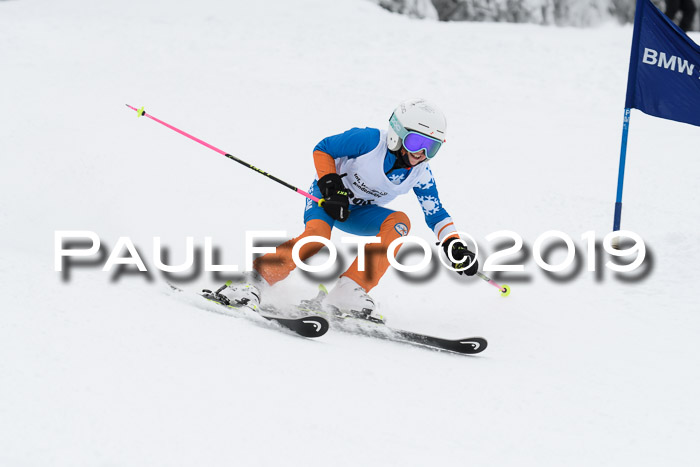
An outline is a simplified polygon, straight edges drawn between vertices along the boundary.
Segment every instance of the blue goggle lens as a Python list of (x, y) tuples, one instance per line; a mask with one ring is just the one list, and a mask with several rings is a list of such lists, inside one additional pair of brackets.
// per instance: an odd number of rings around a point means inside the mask
[(436, 139), (417, 133), (409, 131), (403, 139), (403, 144), (406, 150), (413, 153), (425, 150), (428, 159), (434, 158), (441, 146), (442, 142)]

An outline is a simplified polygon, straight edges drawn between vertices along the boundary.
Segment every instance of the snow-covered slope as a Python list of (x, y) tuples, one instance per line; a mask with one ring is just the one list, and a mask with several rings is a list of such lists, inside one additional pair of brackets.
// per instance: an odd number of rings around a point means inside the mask
[[(586, 271), (584, 232), (594, 230), (600, 240), (611, 228), (631, 27), (608, 26), (596, 29), (548, 28), (524, 25), (425, 22), (394, 15), (362, 0), (176, 1), (19, 0), (0, 3), (1, 129), (0, 266), (0, 466), (319, 465), (611, 465), (694, 465), (698, 457), (700, 314), (693, 292), (700, 259), (696, 179), (700, 176), (700, 129), (632, 113), (622, 226), (641, 234), (650, 250), (643, 278), (624, 282), (598, 263), (598, 273)], [(478, 357), (459, 357), (335, 332), (313, 341), (268, 330), (252, 322), (204, 312), (170, 294), (153, 262), (153, 236), (160, 236), (174, 264), (185, 259), (185, 236), (193, 236), (198, 247), (210, 235), (221, 251), (221, 262), (243, 265), (246, 230), (287, 230), (291, 236), (302, 229), (303, 198), (147, 119), (138, 119), (124, 104), (135, 105), (304, 189), (313, 179), (311, 148), (322, 138), (354, 126), (383, 127), (397, 101), (420, 95), (439, 103), (448, 116), (448, 142), (432, 165), (443, 200), (460, 227), (477, 238), (486, 254), (494, 249), (484, 236), (504, 228), (519, 233), (526, 243), (525, 273), (498, 276), (514, 290), (506, 300), (479, 279), (465, 280), (441, 268), (412, 281), (391, 270), (374, 293), (393, 326), (447, 337), (486, 336), (491, 346)], [(53, 270), (55, 230), (94, 230), (108, 253), (122, 235), (132, 238), (153, 273), (116, 275), (99, 270), (104, 261), (71, 270), (67, 280)], [(548, 276), (535, 264), (531, 253), (536, 237), (552, 229), (566, 232), (577, 243), (581, 269)], [(308, 298), (319, 279), (294, 273), (271, 298)], [(411, 215), (414, 234), (433, 242), (417, 202), (408, 195), (392, 206)], [(193, 290), (222, 281), (203, 273), (184, 285)], [(351, 253), (337, 242), (347, 264)], [(564, 259), (557, 249), (550, 262)]]

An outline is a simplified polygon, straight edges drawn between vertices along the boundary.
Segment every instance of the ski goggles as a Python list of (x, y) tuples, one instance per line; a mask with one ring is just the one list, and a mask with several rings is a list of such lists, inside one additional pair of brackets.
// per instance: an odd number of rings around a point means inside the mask
[(414, 131), (406, 130), (393, 113), (390, 119), (390, 125), (402, 140), (404, 148), (411, 153), (415, 153), (424, 150), (428, 159), (432, 159), (436, 155), (442, 144), (442, 141)]

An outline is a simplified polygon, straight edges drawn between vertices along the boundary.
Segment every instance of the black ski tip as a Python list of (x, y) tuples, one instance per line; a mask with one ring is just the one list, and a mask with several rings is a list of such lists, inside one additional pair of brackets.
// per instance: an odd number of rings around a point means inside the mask
[(323, 336), (329, 329), (329, 324), (327, 320), (322, 317), (316, 316), (308, 316), (297, 320), (299, 324), (296, 332), (302, 336), (311, 338)]
[(300, 318), (291, 319), (262, 315), (267, 319), (274, 321), (304, 337), (313, 338), (322, 336), (329, 330), (329, 323), (325, 318), (318, 316), (307, 316)]
[(481, 352), (487, 348), (488, 344), (485, 338), (477, 337), (470, 337), (472, 338), (459, 339), (453, 342), (457, 344), (454, 348), (450, 349), (460, 353), (469, 354), (476, 354)]

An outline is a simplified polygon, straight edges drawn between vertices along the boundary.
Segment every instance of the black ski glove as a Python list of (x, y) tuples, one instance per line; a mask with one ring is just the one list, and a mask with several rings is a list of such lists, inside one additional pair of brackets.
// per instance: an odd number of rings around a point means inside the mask
[(452, 256), (456, 262), (452, 262), (452, 268), (459, 269), (466, 267), (473, 259), (471, 266), (464, 270), (456, 271), (459, 275), (464, 274), (471, 277), (477, 273), (479, 265), (474, 253), (469, 250), (464, 242), (461, 241), (456, 237), (451, 238), (443, 244), (443, 248), (449, 260), (449, 253), (451, 250)]
[(349, 216), (349, 194), (342, 181), (342, 177), (336, 173), (330, 173), (319, 179), (317, 183), (324, 199), (321, 205), (327, 214), (334, 219), (343, 222), (347, 220)]

